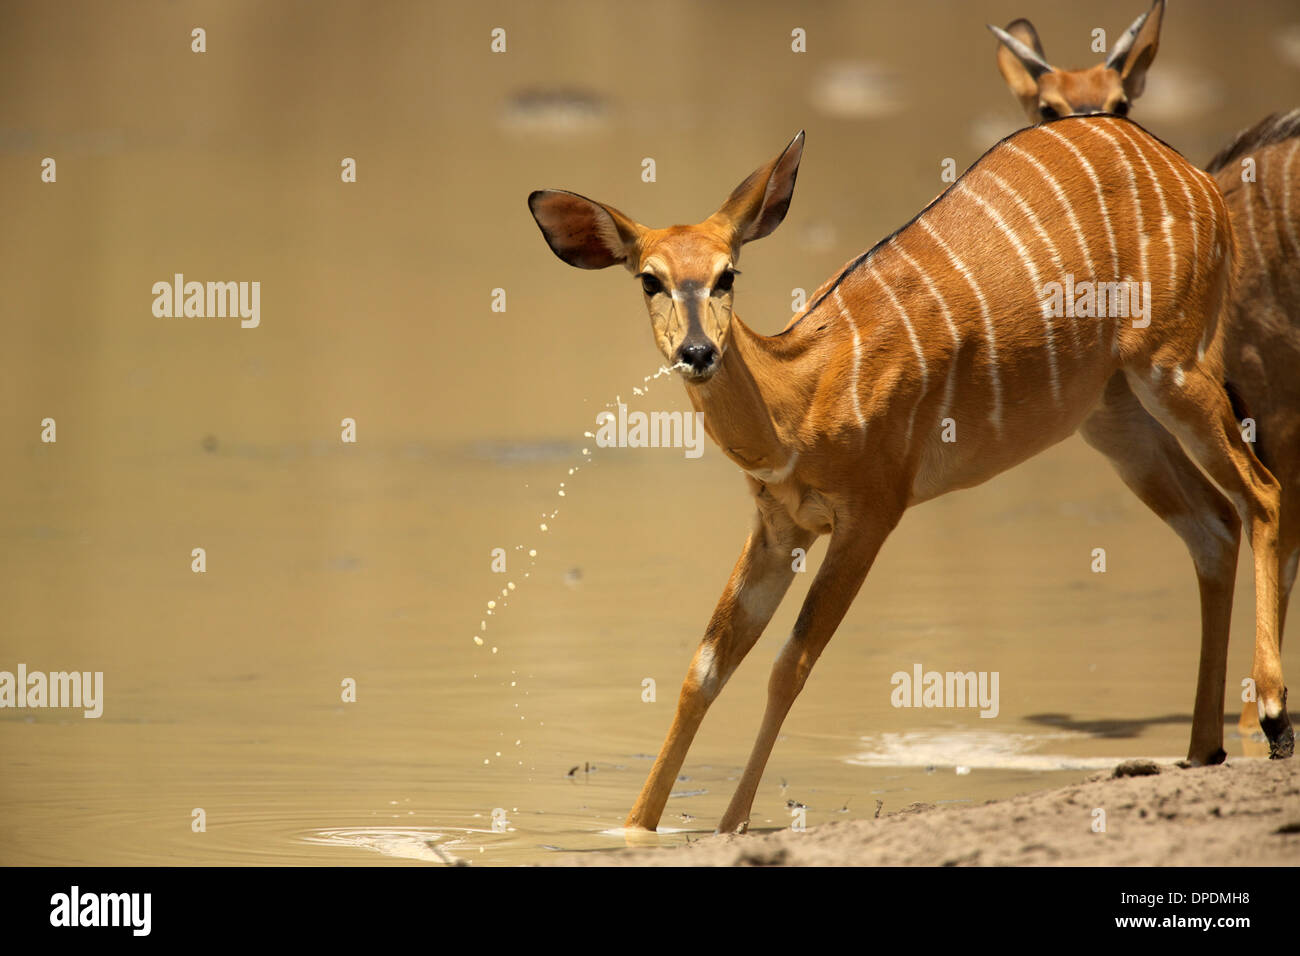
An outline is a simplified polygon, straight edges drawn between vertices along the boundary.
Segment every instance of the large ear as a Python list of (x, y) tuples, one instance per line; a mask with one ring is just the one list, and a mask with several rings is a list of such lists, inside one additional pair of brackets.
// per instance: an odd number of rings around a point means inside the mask
[(1046, 60), (1040, 40), (1031, 22), (1023, 18), (1014, 21), (1004, 30), (988, 25), (989, 30), (1000, 40), (997, 50), (997, 65), (1006, 83), (1032, 120), (1037, 118), (1038, 80), (1042, 74), (1054, 70)]
[(624, 262), (635, 263), (634, 248), (644, 228), (615, 209), (571, 192), (559, 190), (538, 190), (529, 195), (529, 207), (549, 246), (560, 259), (578, 268), (598, 269)]
[(1130, 100), (1137, 98), (1144, 91), (1146, 74), (1157, 52), (1165, 0), (1154, 0), (1150, 10), (1138, 17), (1116, 43), (1107, 59), (1105, 65), (1119, 72), (1125, 92)]
[(751, 173), (731, 194), (724, 204), (710, 219), (730, 224), (733, 234), (733, 245), (738, 248), (741, 244), (765, 237), (783, 221), (791, 202), (804, 142), (804, 131), (801, 130), (778, 157)]

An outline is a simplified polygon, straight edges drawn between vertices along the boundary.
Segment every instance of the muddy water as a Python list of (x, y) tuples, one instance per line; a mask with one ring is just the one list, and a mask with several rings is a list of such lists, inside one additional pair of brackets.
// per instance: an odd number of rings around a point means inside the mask
[[(983, 22), (1033, 14), (1052, 56), (1083, 63), (1091, 26), (1117, 31), (1138, 12), (1128, 4), (1098, 4), (1097, 15), (961, 4), (824, 4), (812, 12), (680, 2), (645, 11), (601, 5), (276, 5), (6, 6), (0, 40), (6, 337), (1, 355), (0, 669), (103, 671), (104, 716), (55, 709), (0, 710), (0, 864), (539, 862), (562, 850), (609, 849), (667, 728), (679, 679), (747, 530), (749, 507), (739, 474), (711, 445), (697, 461), (676, 450), (599, 449), (584, 434), (615, 395), (646, 411), (687, 408), (678, 383), (649, 377), (659, 367), (637, 295), (625, 276), (567, 270), (547, 252), (523, 206), (531, 188), (565, 186), (601, 197), (652, 223), (698, 219), (801, 126), (810, 134), (797, 197), (783, 230), (747, 251), (738, 309), (759, 330), (781, 328), (796, 285), (809, 289), (936, 193), (941, 159), (968, 164), (1018, 117), (994, 70)], [(788, 721), (755, 805), (755, 825), (789, 825), (788, 800), (806, 804), (809, 825), (927, 801), (977, 801), (1079, 777), (1100, 760), (1183, 754), (1190, 726), (1198, 625), (1194, 578), (1180, 545), (1076, 438), (985, 486), (928, 504), (903, 520)], [(1259, 4), (1219, 25), (1214, 4), (1185, 3), (1170, 14), (1150, 92), (1150, 127), (1200, 161), (1234, 130), (1296, 99), (1297, 16), (1286, 4)], [(717, 822), (757, 729), (769, 662), (794, 619), (806, 576), (706, 721), (664, 819), (666, 844)], [(154, 318), (151, 286), (180, 272), (197, 281), (260, 281), (262, 321)], [(913, 668), (999, 672), (1000, 712), (892, 708), (890, 676)], [(1248, 674), (1253, 602), (1243, 563), (1229, 674)], [(794, 26), (808, 30), (809, 53), (788, 53)], [(38, 181), (42, 157), (57, 159), (57, 184)], [(358, 183), (339, 182), (342, 158), (357, 159)], [(495, 26), (507, 28), (507, 53), (488, 51)], [(207, 28), (207, 53), (189, 51), (194, 26)], [(339, 441), (343, 418), (357, 421), (357, 443)], [(640, 181), (643, 158), (656, 159), (657, 183)], [(39, 441), (45, 417), (56, 420), (57, 443)], [(506, 573), (491, 572), (491, 549), (505, 549)], [(1097, 547), (1107, 549), (1107, 573), (1089, 570)], [(191, 571), (193, 548), (206, 549), (206, 572)]]

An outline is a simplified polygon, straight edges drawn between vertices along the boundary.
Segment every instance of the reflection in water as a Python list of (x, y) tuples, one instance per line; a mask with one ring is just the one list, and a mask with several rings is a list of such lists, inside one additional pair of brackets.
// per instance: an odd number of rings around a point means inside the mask
[[(966, 732), (916, 732), (886, 733), (863, 739), (866, 750), (846, 759), (849, 764), (868, 767), (930, 767), (1017, 770), (1095, 770), (1112, 768), (1129, 757), (1066, 755), (1035, 752), (1054, 741), (1071, 740), (1079, 744), (1086, 735), (1068, 733), (1040, 735), (970, 731)], [(1150, 758), (1158, 763), (1172, 764), (1180, 758), (1172, 757)]]
[(310, 832), (302, 837), (302, 842), (315, 845), (354, 847), (372, 850), (391, 857), (443, 863), (449, 865), (465, 865), (467, 861), (457, 854), (480, 850), (484, 844), (473, 842), (469, 834), (484, 834), (492, 831), (468, 830), (461, 836), (450, 835), (446, 831), (429, 828), (333, 828)]

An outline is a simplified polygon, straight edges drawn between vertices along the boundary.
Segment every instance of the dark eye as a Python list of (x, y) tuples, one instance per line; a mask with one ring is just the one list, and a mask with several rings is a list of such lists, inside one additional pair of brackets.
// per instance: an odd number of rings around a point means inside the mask
[(732, 290), (734, 283), (735, 271), (728, 269), (721, 274), (713, 289), (714, 294), (722, 294)]
[(653, 296), (663, 292), (664, 288), (662, 283), (658, 278), (651, 274), (643, 272), (640, 276), (644, 293), (648, 296)]
[(1049, 105), (1040, 104), (1039, 110), (1043, 121), (1054, 120), (1060, 118), (1059, 112), (1053, 107)]
[(1122, 100), (1115, 104), (1112, 112), (1120, 116), (1127, 116), (1129, 112), (1129, 104), (1127, 100)]

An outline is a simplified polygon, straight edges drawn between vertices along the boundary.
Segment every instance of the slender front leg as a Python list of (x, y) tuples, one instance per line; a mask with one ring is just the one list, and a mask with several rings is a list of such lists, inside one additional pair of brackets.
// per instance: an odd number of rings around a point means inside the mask
[(807, 549), (816, 535), (794, 524), (788, 514), (755, 482), (754, 492), (758, 510), (755, 524), (718, 603), (684, 680), (671, 728), (652, 769), (624, 826), (655, 830), (689, 748), (707, 710), (738, 665), (759, 638), (794, 578), (793, 548)]
[[(837, 525), (832, 535), (826, 558), (810, 589), (790, 637), (777, 658), (769, 680), (768, 699), (761, 727), (740, 783), (718, 827), (718, 832), (727, 833), (745, 830), (761, 777), (783, 722), (821, 652), (829, 641), (856, 595), (881, 545), (901, 515), (901, 507), (892, 513), (862, 516), (856, 524)], [(872, 507), (882, 505), (877, 499)]]

